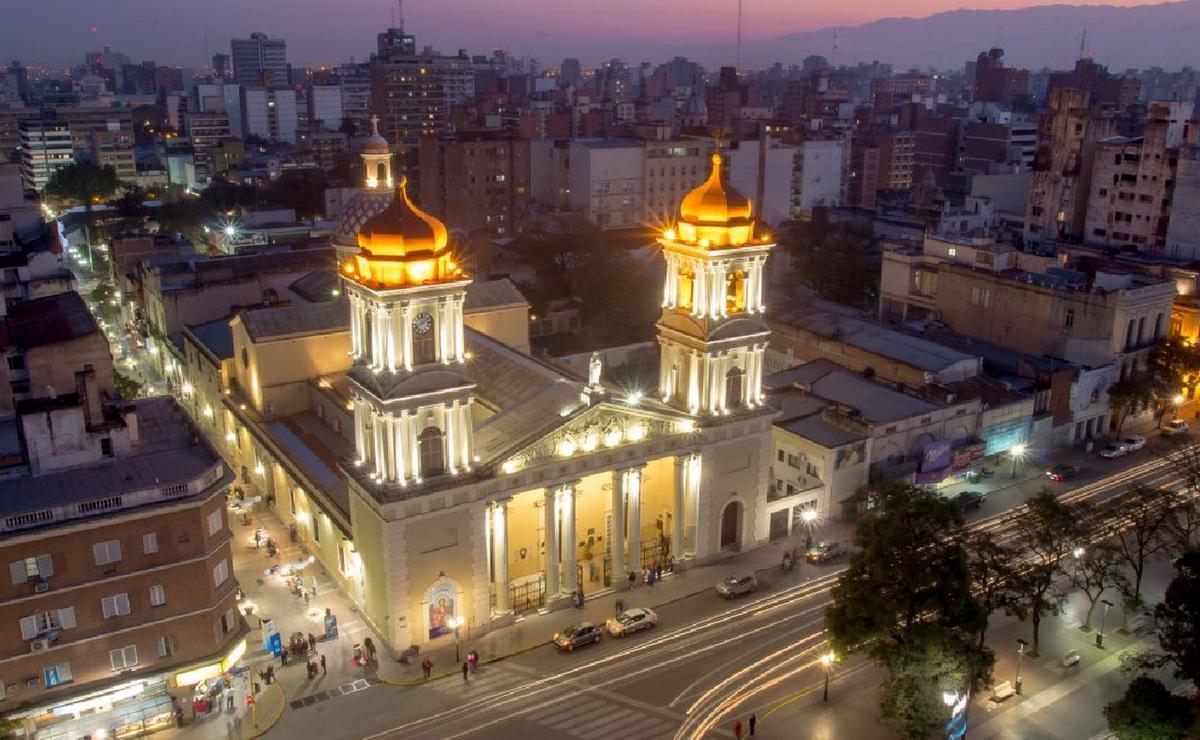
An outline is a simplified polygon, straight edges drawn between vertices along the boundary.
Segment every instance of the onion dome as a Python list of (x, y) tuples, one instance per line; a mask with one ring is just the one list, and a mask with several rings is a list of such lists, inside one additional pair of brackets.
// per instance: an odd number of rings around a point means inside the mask
[(721, 168), (722, 156), (715, 152), (712, 156), (712, 169), (708, 178), (705, 182), (685, 196), (680, 207), (680, 215), (683, 222), (699, 225), (735, 225), (748, 223), (752, 210), (751, 202), (748, 198), (726, 182)]
[(358, 246), (374, 256), (403, 256), (421, 252), (439, 253), (445, 249), (448, 241), (448, 231), (442, 222), (413, 204), (407, 192), (407, 178), (402, 176), (390, 205), (367, 220), (358, 231)]
[(388, 188), (377, 190), (366, 190), (355, 195), (346, 203), (338, 220), (336, 234), (339, 241), (351, 245), (355, 244), (358, 233), (366, 222), (386, 209), (394, 199), (394, 192)]

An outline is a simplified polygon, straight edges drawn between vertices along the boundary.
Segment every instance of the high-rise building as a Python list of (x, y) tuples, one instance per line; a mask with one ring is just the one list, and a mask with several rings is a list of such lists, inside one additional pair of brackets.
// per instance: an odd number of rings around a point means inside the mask
[(582, 77), (582, 71), (579, 59), (575, 58), (565, 58), (560, 66), (559, 77), (559, 82), (560, 86), (578, 86)]
[(215, 53), (212, 58), (212, 65), (214, 76), (219, 80), (223, 80), (232, 77), (232, 68), (230, 56), (222, 53)]
[(299, 107), (300, 101), (296, 90), (289, 88), (269, 88), (255, 87), (241, 89), (241, 101), (243, 130), (246, 137), (255, 136), (268, 141), (295, 143), (298, 136), (304, 132), (299, 115)]
[(441, 219), (451, 231), (480, 232), (499, 237), (516, 235), (523, 227), (530, 198), (530, 142), (494, 131), (459, 132), (449, 137), (422, 138), (419, 147), (420, 198), (423, 208)]
[(265, 33), (255, 32), (247, 39), (232, 39), (230, 43), (234, 82), (240, 85), (250, 87), (285, 87), (289, 85), (289, 69), (286, 57), (286, 42), (282, 39), (270, 39)]
[(369, 63), (351, 63), (340, 66), (336, 71), (341, 89), (343, 129), (354, 135), (364, 135), (371, 130), (372, 98), (371, 68)]
[(66, 122), (43, 120), (22, 120), (19, 125), (22, 179), (25, 188), (41, 192), (56, 170), (74, 162), (71, 127)]
[(451, 132), (450, 114), (452, 105), (469, 100), (475, 92), (470, 58), (463, 52), (456, 56), (444, 56), (428, 50), (413, 54), (405, 53), (403, 47), (382, 50), (371, 58), (372, 108), (380, 120), (380, 130), (393, 147), (415, 146), (420, 137), (445, 135)]
[(137, 174), (136, 159), (134, 149), (134, 135), (132, 130), (123, 128), (118, 125), (107, 129), (94, 131), (92, 135), (91, 154), (93, 163), (99, 166), (111, 166), (121, 182), (132, 185), (136, 182)]
[(342, 126), (344, 115), (342, 89), (340, 85), (314, 85), (306, 90), (308, 107), (307, 116), (310, 130), (318, 124), (328, 131), (338, 131)]
[(982, 52), (978, 55), (976, 63), (972, 100), (993, 102), (1010, 105), (1018, 99), (1028, 94), (1029, 82), (1029, 74), (1028, 70), (1005, 67), (1002, 61), (1004, 50), (994, 48), (986, 52)]
[(1117, 76), (1110, 74), (1105, 66), (1099, 64), (1088, 58), (1083, 58), (1076, 61), (1074, 69), (1070, 71), (1049, 73), (1048, 89), (1065, 88), (1086, 90), (1089, 94), (1091, 104), (1095, 106), (1108, 106), (1123, 110), (1138, 101), (1142, 85), (1141, 80), (1131, 75)]

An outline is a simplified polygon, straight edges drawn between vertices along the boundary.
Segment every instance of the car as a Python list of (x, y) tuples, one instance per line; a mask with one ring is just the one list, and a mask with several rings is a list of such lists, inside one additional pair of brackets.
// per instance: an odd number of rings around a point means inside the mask
[(1170, 437), (1177, 436), (1186, 436), (1190, 434), (1190, 429), (1189, 424), (1186, 420), (1180, 419), (1176, 419), (1169, 422), (1162, 428), (1161, 432), (1162, 436)]
[(840, 543), (836, 541), (823, 541), (810, 548), (806, 554), (806, 560), (811, 563), (825, 563), (834, 559), (842, 554), (842, 549)]
[(1121, 444), (1130, 452), (1136, 451), (1141, 449), (1145, 446), (1146, 442), (1145, 438), (1140, 435), (1132, 435), (1122, 439)]
[(1099, 456), (1106, 459), (1112, 459), (1124, 456), (1130, 452), (1123, 444), (1117, 442), (1113, 442), (1108, 444), (1099, 451)]
[(1078, 475), (1080, 469), (1077, 465), (1062, 464), (1058, 464), (1053, 466), (1046, 472), (1046, 476), (1053, 482), (1061, 482), (1074, 477)]
[(643, 608), (629, 608), (614, 617), (607, 620), (605, 627), (607, 632), (614, 637), (623, 637), (636, 632), (654, 627), (657, 622), (657, 614), (651, 610)]
[(725, 598), (730, 599), (755, 591), (758, 585), (756, 576), (750, 572), (743, 573), (732, 573), (726, 576), (715, 588), (717, 594)]
[(985, 501), (986, 495), (983, 491), (969, 490), (958, 493), (953, 499), (954, 503), (964, 510), (979, 509)]
[(590, 622), (580, 622), (568, 626), (554, 635), (553, 641), (560, 652), (566, 652), (582, 646), (597, 643), (601, 640), (602, 632), (598, 626)]

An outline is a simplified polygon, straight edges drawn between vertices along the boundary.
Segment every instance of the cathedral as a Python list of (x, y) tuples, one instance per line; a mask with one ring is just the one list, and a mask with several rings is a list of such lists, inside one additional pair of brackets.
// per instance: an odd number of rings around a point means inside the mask
[[(528, 343), (528, 306), (509, 281), (474, 282), (450, 248), (446, 226), (411, 201), (405, 177), (393, 178), (386, 140), (373, 135), (364, 146), (365, 189), (348, 204), (335, 236), (341, 299), (288, 321), (245, 313), (233, 320), (233, 392), (223, 399), (227, 437), (261, 480), (282, 520), (291, 522), (393, 650), (449, 638), (460, 624), (478, 634), (531, 611), (562, 608), (576, 592), (586, 596), (627, 586), (627, 573), (671, 561), (704, 563), (766, 542), (772, 408), (764, 404), (762, 377), (768, 331), (763, 320), (766, 259), (774, 244), (754, 220), (751, 201), (728, 185), (717, 153), (708, 180), (684, 198), (673, 222), (658, 235), (666, 269), (658, 331), (659, 386), (631, 392), (608, 383), (598, 353), (585, 376), (532, 355)], [(281, 417), (288, 403), (313, 407), (326, 426), (339, 413), (347, 420), (336, 435)], [(270, 381), (269, 373), (296, 375)], [(282, 389), (274, 402), (267, 387)]]

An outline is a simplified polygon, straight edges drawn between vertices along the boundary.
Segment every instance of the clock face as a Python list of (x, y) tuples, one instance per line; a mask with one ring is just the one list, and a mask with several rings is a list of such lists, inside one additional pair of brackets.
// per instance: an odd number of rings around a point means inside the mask
[(427, 334), (431, 331), (433, 324), (433, 320), (431, 315), (427, 313), (421, 313), (414, 317), (413, 324), (414, 331), (421, 336)]

